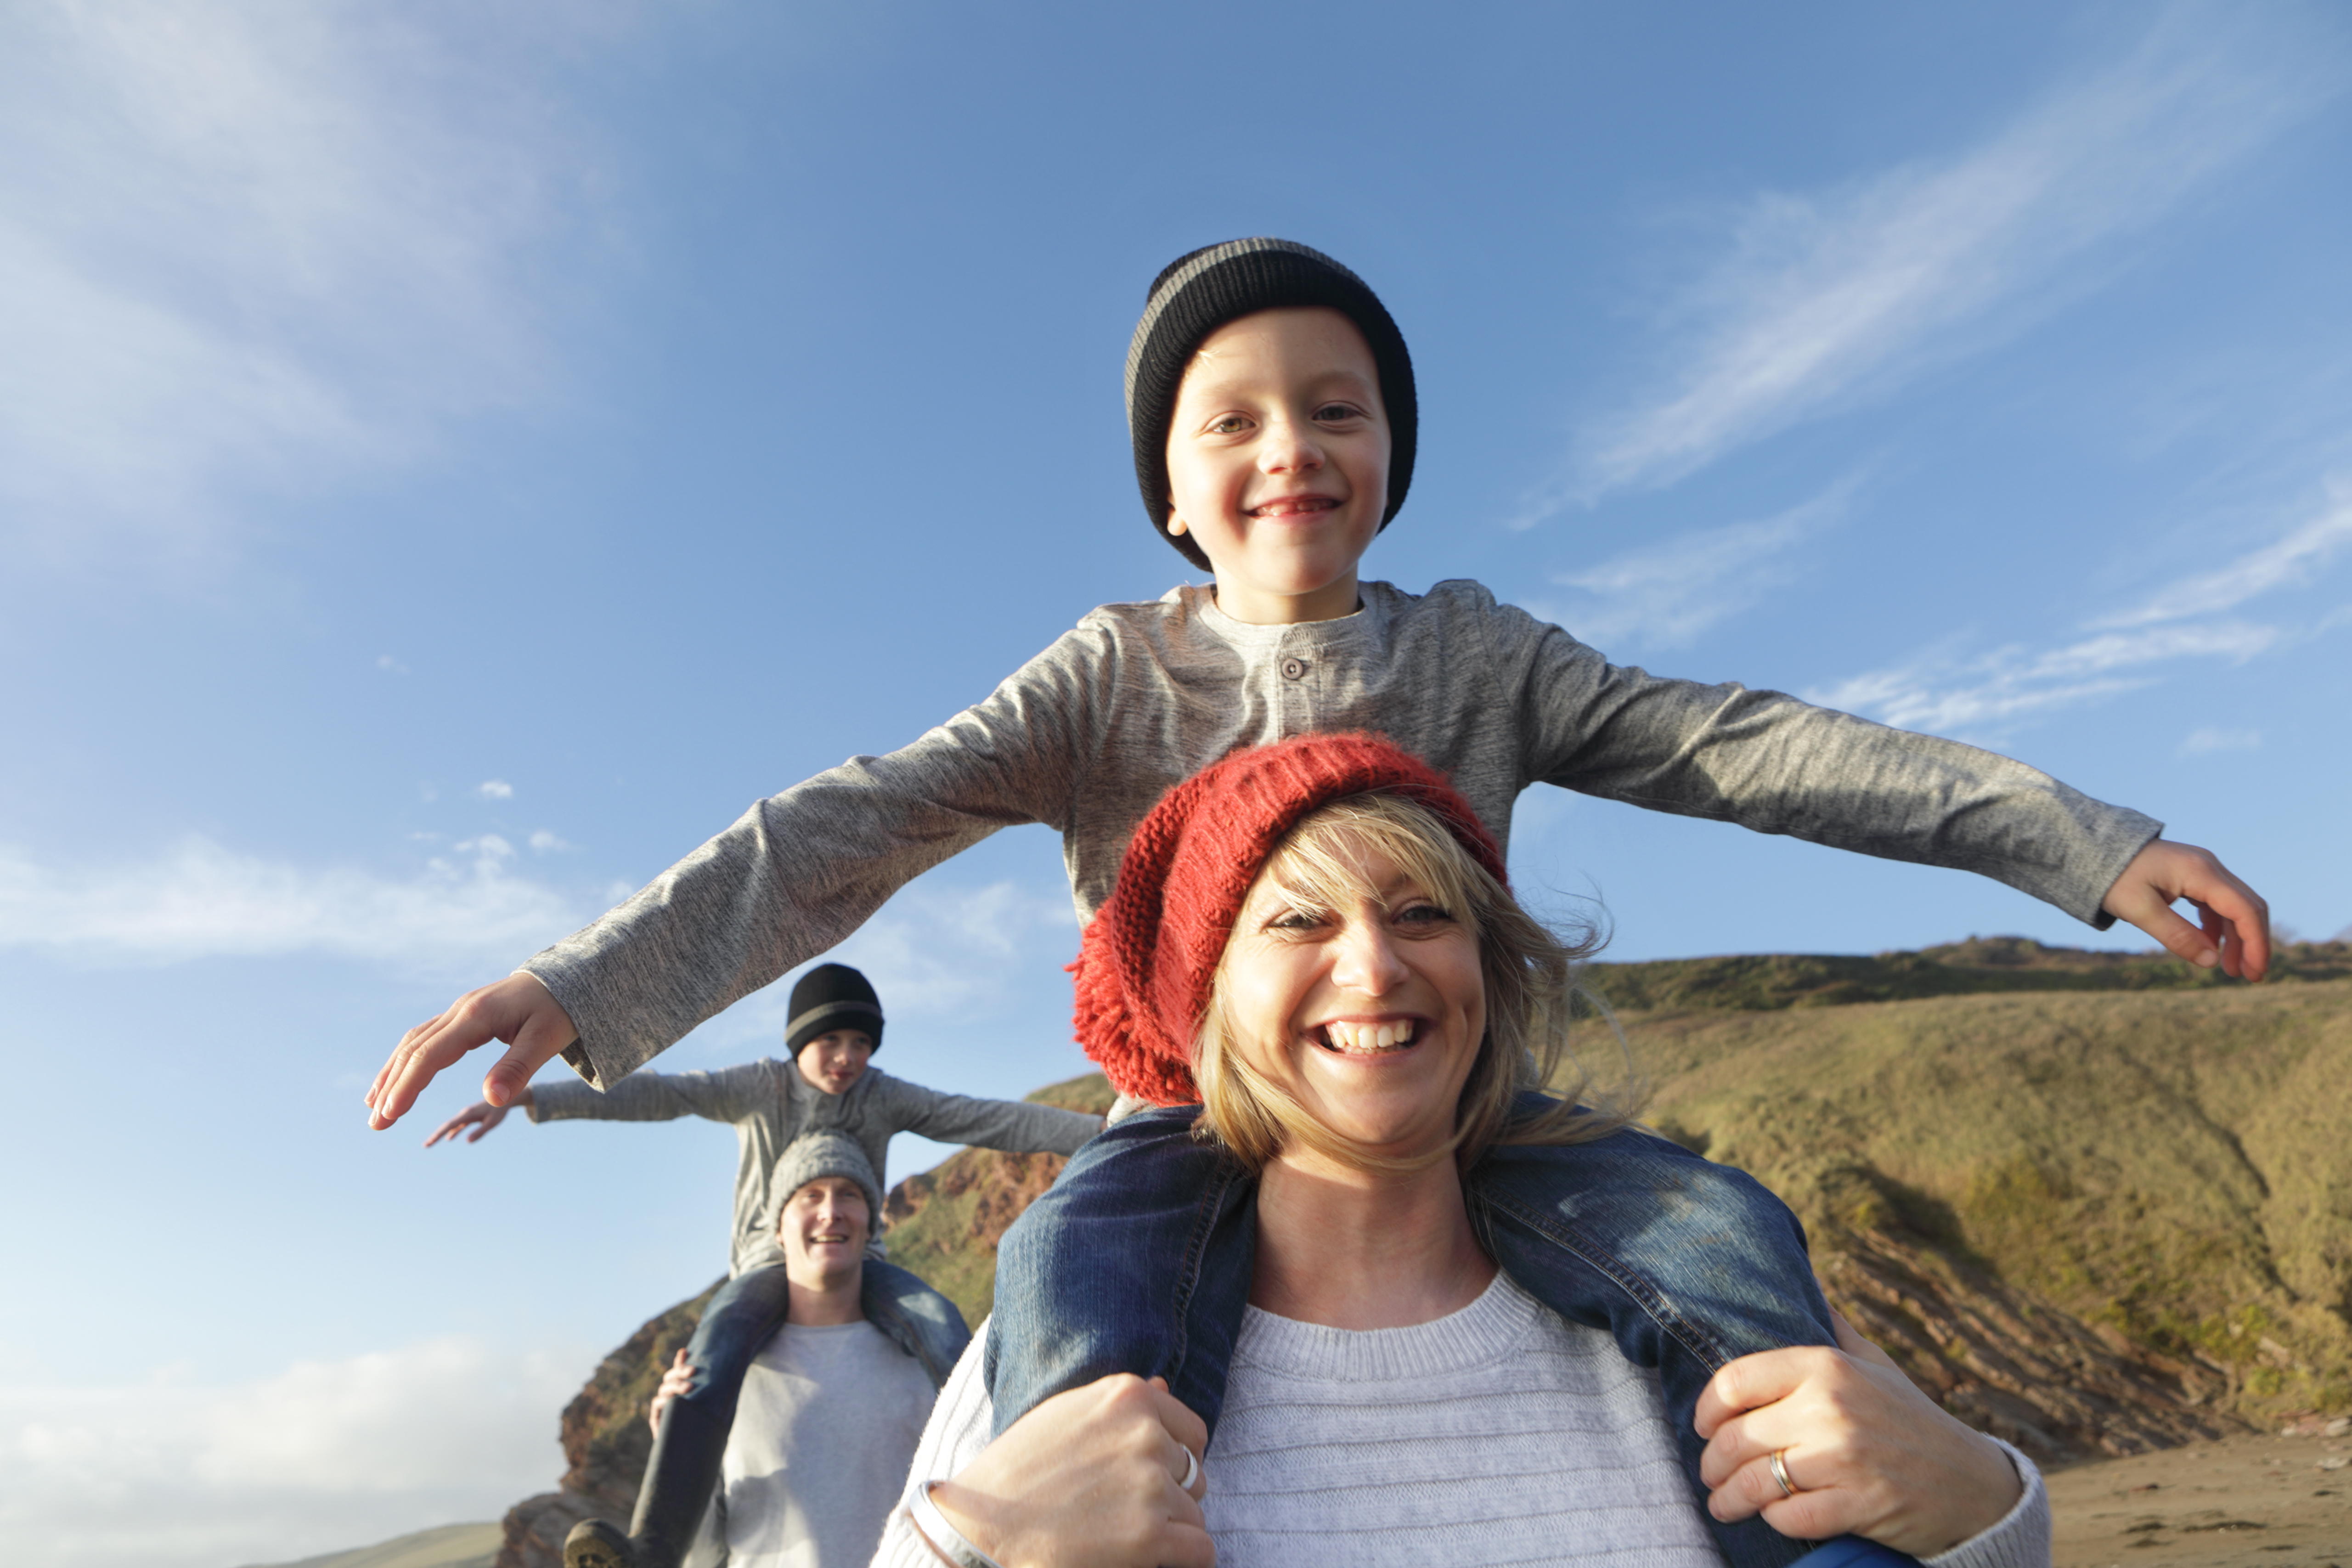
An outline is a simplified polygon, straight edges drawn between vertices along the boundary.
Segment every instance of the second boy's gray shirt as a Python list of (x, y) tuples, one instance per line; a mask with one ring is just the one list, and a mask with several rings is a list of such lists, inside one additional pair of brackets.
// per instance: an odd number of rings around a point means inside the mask
[(1100, 1118), (1047, 1106), (952, 1095), (901, 1080), (870, 1068), (841, 1095), (828, 1095), (807, 1083), (791, 1060), (763, 1059), (715, 1071), (635, 1075), (600, 1093), (583, 1083), (558, 1081), (533, 1085), (529, 1114), (534, 1122), (577, 1118), (648, 1121), (695, 1115), (736, 1125), (740, 1143), (730, 1277), (783, 1259), (773, 1236), (775, 1200), (772, 1178), (781, 1154), (796, 1137), (819, 1131), (837, 1131), (857, 1142), (887, 1193), (886, 1157), (890, 1136), (904, 1130), (940, 1142), (1022, 1152), (1072, 1153), (1101, 1127)]
[(1323, 731), (1376, 730), (1447, 773), (1507, 848), (1514, 799), (1535, 782), (1864, 853), (1982, 872), (2105, 929), (2105, 894), (2161, 824), (2091, 798), (2022, 763), (1950, 741), (1897, 731), (1769, 691), (1661, 679), (1624, 667), (1468, 581), (1448, 581), (1416, 597), (1378, 581), (1361, 584), (1361, 609), (1343, 619), (1282, 626), (1243, 624), (1219, 611), (1208, 587), (1181, 587), (1156, 603), (1103, 605), (999, 686), (992, 696), (889, 756), (860, 756), (768, 799), (604, 918), (527, 963), (572, 1017), (582, 1038), (564, 1057), (590, 1082), (608, 1089), (706, 1018), (847, 937), (900, 885), (999, 828), (1035, 821), (1057, 829), (1081, 921), (1107, 897), (1133, 828), (1169, 788), (1234, 749)]

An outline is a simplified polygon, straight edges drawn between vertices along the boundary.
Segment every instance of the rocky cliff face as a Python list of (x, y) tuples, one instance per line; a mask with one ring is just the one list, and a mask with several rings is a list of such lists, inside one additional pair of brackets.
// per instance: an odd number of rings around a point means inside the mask
[[(2289, 950), (2284, 984), (2249, 989), (2128, 960), (1999, 941), (1874, 959), (1718, 960), (1598, 969), (1592, 979), (1612, 1001), (1649, 1004), (1623, 1015), (1634, 1062), (1653, 1088), (1651, 1122), (1698, 1152), (1753, 1172), (1796, 1207), (1811, 1233), (1816, 1270), (1832, 1302), (1950, 1411), (2052, 1464), (2147, 1452), (2352, 1406), (2352, 948), (2335, 942)], [(650, 1321), (604, 1361), (561, 1420), (567, 1470), (559, 1490), (526, 1500), (509, 1513), (499, 1568), (557, 1568), (562, 1536), (580, 1517), (627, 1518), (651, 1442), (643, 1414), (662, 1370), (691, 1332), (708, 1292)], [(975, 1324), (991, 1308), (997, 1240), (1061, 1170), (1061, 1159), (968, 1151), (895, 1188), (887, 1201), (891, 1256), (942, 1289)], [(1082, 1110), (1107, 1108), (1108, 1086), (1090, 1076), (1032, 1096)], [(1584, 1054), (1596, 1061), (1617, 1048), (1596, 1038)]]
[(625, 1522), (629, 1519), (653, 1440), (645, 1415), (663, 1371), (689, 1339), (716, 1285), (711, 1289), (647, 1321), (606, 1358), (560, 1416), (560, 1441), (568, 1466), (557, 1490), (520, 1501), (506, 1514), (497, 1568), (561, 1568), (562, 1542), (574, 1523), (597, 1516)]

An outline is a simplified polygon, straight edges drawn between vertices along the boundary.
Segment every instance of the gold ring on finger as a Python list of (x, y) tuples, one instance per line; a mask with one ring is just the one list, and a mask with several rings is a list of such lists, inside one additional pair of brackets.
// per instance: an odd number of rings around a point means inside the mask
[(1793, 1485), (1784, 1461), (1785, 1449), (1772, 1451), (1769, 1457), (1769, 1468), (1772, 1478), (1786, 1497), (1793, 1497), (1800, 1489)]

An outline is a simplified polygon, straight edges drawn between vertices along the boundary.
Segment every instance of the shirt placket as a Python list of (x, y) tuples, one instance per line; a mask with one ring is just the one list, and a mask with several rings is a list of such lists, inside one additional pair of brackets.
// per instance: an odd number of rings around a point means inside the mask
[(1277, 649), (1275, 674), (1279, 698), (1280, 738), (1285, 739), (1317, 731), (1318, 718), (1316, 700), (1318, 650), (1309, 638), (1286, 635)]

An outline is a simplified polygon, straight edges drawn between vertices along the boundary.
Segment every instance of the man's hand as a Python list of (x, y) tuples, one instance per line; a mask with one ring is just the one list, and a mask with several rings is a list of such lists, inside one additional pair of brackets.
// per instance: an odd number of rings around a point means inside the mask
[(1010, 1568), (1212, 1568), (1216, 1558), (1199, 1504), (1207, 1486), (1199, 1477), (1189, 1490), (1179, 1486), (1205, 1446), (1208, 1433), (1199, 1416), (1168, 1393), (1164, 1380), (1116, 1374), (1045, 1400), (1003, 1433), (957, 1478), (936, 1485), (931, 1500), (973, 1544)]
[(537, 1070), (579, 1037), (572, 1020), (541, 983), (529, 973), (520, 973), (467, 994), (437, 1017), (406, 1031), (365, 1096), (372, 1129), (386, 1129), (407, 1112), (423, 1089), (442, 1070), (468, 1052), (495, 1039), (512, 1047), (483, 1079), (483, 1100), (490, 1108), (503, 1110), (521, 1094)]
[[(1947, 1551), (2000, 1521), (2021, 1495), (2021, 1479), (2003, 1450), (1933, 1404), (1885, 1353), (1832, 1314), (1840, 1349), (1800, 1347), (1743, 1356), (1720, 1368), (1697, 1402), (1695, 1425), (1706, 1444), (1700, 1476), (1711, 1489), (1706, 1507), (1716, 1519), (1731, 1523), (1759, 1514), (1781, 1534), (1811, 1541), (1853, 1533), (1922, 1559)], [(1769, 1465), (1779, 1452), (1792, 1491), (1784, 1493)]]
[[(2206, 849), (2158, 838), (2145, 847), (2126, 868), (2102, 901), (2105, 911), (2146, 932), (2176, 955), (2204, 969), (2219, 965), (2231, 976), (2257, 983), (2266, 975), (2270, 961), (2269, 914), (2266, 902)], [(2185, 900), (2196, 908), (2200, 922), (2194, 926), (2172, 910), (2173, 902)]]
[(508, 1107), (497, 1107), (479, 1101), (446, 1121), (425, 1141), (424, 1146), (429, 1148), (444, 1141), (453, 1141), (469, 1126), (474, 1129), (464, 1138), (468, 1143), (478, 1142), (488, 1131), (499, 1125), (512, 1109), (530, 1110), (530, 1091), (527, 1086)]
[(695, 1373), (686, 1348), (679, 1348), (672, 1363), (666, 1371), (649, 1406), (648, 1420), (655, 1436), (658, 1436), (662, 1419), (667, 1405), (690, 1389)]

